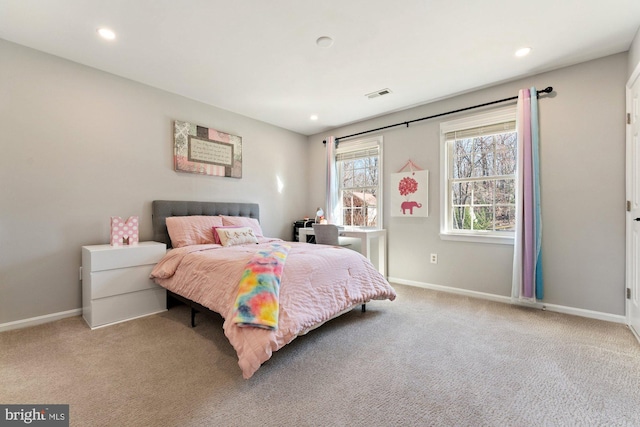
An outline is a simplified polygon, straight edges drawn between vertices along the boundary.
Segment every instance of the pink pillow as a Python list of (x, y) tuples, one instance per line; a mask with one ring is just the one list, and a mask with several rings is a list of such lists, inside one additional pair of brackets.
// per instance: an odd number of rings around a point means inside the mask
[(214, 238), (214, 242), (217, 244), (222, 244), (221, 241), (220, 237), (217, 230), (220, 229), (238, 228), (242, 228), (241, 227), (235, 226), (218, 226), (216, 227), (212, 227), (213, 236)]
[(261, 227), (257, 219), (247, 217), (225, 216), (221, 215), (223, 225), (227, 226), (248, 227), (252, 228), (256, 237), (264, 237)]
[(212, 228), (218, 226), (222, 226), (222, 219), (218, 216), (179, 216), (175, 217), (166, 217), (166, 223), (173, 248), (178, 248), (186, 246), (201, 244), (211, 244), (215, 243), (214, 237), (212, 232)]

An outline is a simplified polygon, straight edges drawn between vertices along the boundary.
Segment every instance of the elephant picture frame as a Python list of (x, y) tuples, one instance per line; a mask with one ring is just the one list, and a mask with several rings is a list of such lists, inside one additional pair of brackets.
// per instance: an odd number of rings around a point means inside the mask
[(410, 171), (402, 172), (391, 174), (391, 217), (428, 217), (428, 170), (412, 170)]

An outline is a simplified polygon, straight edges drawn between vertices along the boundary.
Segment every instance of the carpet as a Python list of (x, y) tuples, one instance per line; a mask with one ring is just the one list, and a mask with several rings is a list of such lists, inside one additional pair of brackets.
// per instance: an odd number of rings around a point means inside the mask
[(234, 351), (224, 336), (221, 317), (198, 315), (196, 328), (189, 328), (189, 310), (185, 307), (91, 331), (80, 316), (0, 334), (0, 404), (70, 404), (70, 425), (85, 426), (538, 426), (640, 426), (640, 345), (624, 325), (505, 304), (396, 284), (397, 301), (372, 301), (364, 314), (358, 308), (297, 339), (274, 354), (250, 380), (243, 380)]

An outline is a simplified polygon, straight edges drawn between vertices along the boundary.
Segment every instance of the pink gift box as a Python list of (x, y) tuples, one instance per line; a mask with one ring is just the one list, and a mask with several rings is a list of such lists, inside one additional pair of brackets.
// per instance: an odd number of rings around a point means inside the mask
[(111, 216), (111, 232), (110, 243), (112, 246), (135, 245), (139, 242), (139, 237), (138, 216), (131, 216), (125, 222), (121, 217)]

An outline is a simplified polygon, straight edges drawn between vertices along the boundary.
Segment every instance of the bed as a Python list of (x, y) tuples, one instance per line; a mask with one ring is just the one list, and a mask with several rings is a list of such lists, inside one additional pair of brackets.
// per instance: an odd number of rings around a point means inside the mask
[[(394, 289), (369, 261), (359, 253), (346, 248), (286, 241), (263, 236), (259, 223), (259, 205), (250, 203), (200, 202), (159, 200), (152, 203), (154, 240), (165, 243), (171, 249), (152, 271), (151, 277), (172, 296), (192, 307), (192, 312), (210, 310), (222, 316), (224, 333), (236, 351), (243, 377), (249, 379), (273, 353), (293, 340), (332, 319), (372, 300), (394, 300), (396, 296)], [(260, 302), (265, 294), (275, 300), (262, 306), (271, 316), (259, 316), (248, 321), (243, 310), (247, 306), (241, 298), (251, 280), (251, 269), (257, 266), (271, 268), (269, 280), (261, 280), (255, 289), (271, 291), (262, 294)]]

